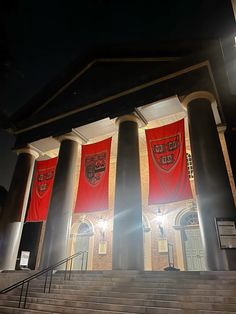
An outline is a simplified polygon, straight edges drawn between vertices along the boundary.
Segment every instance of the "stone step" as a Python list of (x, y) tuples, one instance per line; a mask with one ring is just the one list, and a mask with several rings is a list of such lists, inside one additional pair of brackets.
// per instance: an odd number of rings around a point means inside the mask
[[(76, 294), (77, 295), (71, 294), (66, 294), (64, 291), (63, 296), (56, 294), (50, 293), (50, 297), (55, 299), (59, 297), (64, 299), (71, 300), (77, 300), (91, 302), (95, 301), (96, 302), (105, 302), (109, 301), (109, 303), (113, 303), (130, 304), (134, 299), (137, 303), (149, 300), (151, 301), (154, 300), (179, 301), (184, 302), (193, 302), (212, 303), (210, 302), (219, 303), (225, 303), (236, 304), (236, 297), (210, 296), (201, 296), (193, 295), (189, 296), (185, 295), (167, 294), (157, 294), (153, 295), (139, 294), (129, 294), (124, 297), (122, 293), (111, 293), (111, 297), (106, 293), (103, 295), (95, 296)], [(32, 297), (37, 297), (41, 298), (48, 297), (48, 294), (42, 293), (37, 293), (31, 292), (30, 295)], [(0, 299), (15, 298), (15, 296), (4, 294), (6, 295), (0, 295)]]
[[(26, 309), (22, 309), (5, 306), (1, 306), (0, 310), (1, 310), (0, 314), (52, 314), (52, 312), (44, 311), (41, 310), (37, 311), (39, 310)], [(54, 312), (54, 314), (58, 314), (56, 313)]]
[[(136, 282), (140, 282), (144, 283), (149, 282), (178, 283), (181, 282), (186, 283), (193, 282), (191, 283), (210, 284), (236, 284), (236, 278), (219, 278), (221, 279), (200, 277), (196, 278), (180, 277), (179, 278), (173, 277), (148, 277), (142, 276), (132, 277), (128, 276), (116, 277), (105, 277), (81, 276), (77, 276), (72, 274), (70, 280), (70, 281), (85, 282), (83, 281), (93, 282), (91, 281), (98, 282), (113, 282), (125, 280), (133, 280)], [(53, 280), (58, 281), (62, 281), (64, 280), (64, 276), (57, 276), (53, 275)], [(41, 280), (43, 281), (46, 279), (43, 277), (41, 277), (37, 280)], [(67, 281), (68, 279), (69, 273), (67, 276)]]
[[(100, 290), (106, 290), (119, 291), (119, 290), (123, 291), (124, 289), (127, 291), (148, 292), (152, 293), (153, 291), (160, 290), (181, 290), (185, 293), (195, 293), (192, 291), (197, 291), (199, 290), (212, 292), (210, 291), (216, 291), (214, 292), (225, 290), (223, 291), (234, 292), (236, 289), (236, 285), (207, 285), (195, 284), (197, 285), (187, 284), (175, 285), (163, 283), (156, 283), (143, 285), (145, 284), (140, 285), (135, 282), (131, 281), (127, 281), (123, 282), (115, 282), (100, 284), (99, 285), (95, 284), (88, 284), (82, 285), (84, 284), (67, 282), (63, 284), (57, 284), (52, 281), (51, 288), (56, 289), (89, 290), (93, 290), (99, 287)], [(32, 289), (37, 287), (43, 289), (44, 285), (33, 283), (31, 285)]]
[[(56, 312), (55, 310), (49, 311), (40, 310), (26, 309), (22, 309), (4, 306), (0, 308), (1, 312), (0, 313), (3, 314), (53, 314), (68, 313), (66, 309), (64, 309), (64, 312)], [(104, 311), (87, 309), (74, 309), (74, 314), (121, 314), (121, 312), (108, 311)], [(176, 312), (172, 312), (175, 314), (176, 314)], [(220, 314), (222, 313), (218, 313), (216, 314)], [(228, 313), (226, 314), (230, 314), (232, 313)], [(216, 313), (211, 313), (214, 314)]]
[[(158, 307), (181, 309), (206, 310), (217, 310), (236, 311), (236, 304), (231, 304), (224, 302), (218, 300), (218, 302), (194, 302), (190, 300), (185, 299), (180, 301), (166, 300), (161, 299), (157, 300), (133, 299), (111, 298), (94, 298), (92, 297), (88, 300), (81, 300), (68, 298), (64, 294), (59, 300), (58, 295), (44, 294), (35, 297), (31, 295), (27, 298), (27, 303), (47, 304), (51, 304), (63, 306), (79, 307), (89, 308), (92, 303), (97, 306), (103, 309), (107, 309), (107, 305), (109, 305), (108, 310), (112, 304), (114, 308), (118, 310), (123, 310), (123, 306), (130, 306), (134, 307), (135, 313), (142, 313), (143, 307), (147, 308), (152, 307)], [(8, 298), (2, 299), (0, 301), (0, 305), (8, 305), (7, 301), (15, 301), (18, 305), (19, 296), (8, 296)], [(137, 311), (137, 306), (141, 308), (141, 312)]]
[[(52, 285), (51, 293), (58, 293), (62, 294), (66, 292), (68, 294), (78, 294), (83, 295), (85, 294), (96, 295), (111, 293), (122, 293), (129, 294), (127, 293), (140, 294), (173, 294), (182, 295), (217, 296), (224, 296), (233, 297), (236, 295), (235, 290), (231, 289), (224, 289), (223, 286), (221, 290), (209, 289), (205, 290), (201, 289), (191, 289), (169, 288), (159, 288), (137, 287), (127, 286), (109, 288), (111, 287), (105, 287), (101, 286), (96, 290), (90, 287), (82, 288), (75, 287), (72, 289), (68, 288), (63, 290), (60, 286), (55, 289)], [(30, 290), (34, 292), (43, 292), (43, 287), (39, 288), (36, 286), (30, 288)], [(20, 291), (20, 287), (8, 293), (14, 294)]]
[(186, 314), (224, 314), (236, 313), (236, 272), (151, 272), (129, 271), (100, 271), (92, 272), (88, 271), (76, 272), (73, 271), (71, 280), (63, 281), (64, 273), (58, 270), (53, 278), (50, 294), (43, 293), (44, 281), (44, 277), (34, 280), (30, 285), (30, 294), (27, 305), (27, 309), (17, 309), (20, 291), (20, 287), (7, 294), (0, 295), (0, 313), (30, 313), (34, 314), (45, 313), (67, 313), (100, 314), (130, 313), (171, 314), (175, 313)]
[(84, 314), (88, 313), (95, 314), (113, 314), (126, 313), (126, 314), (130, 313), (163, 314), (163, 313), (168, 314), (231, 314), (236, 313), (235, 311), (228, 311), (224, 309), (223, 311), (209, 310), (204, 310), (182, 309), (167, 308), (161, 307), (157, 308), (149, 307), (127, 307), (123, 307), (124, 311), (117, 311), (114, 309), (114, 305), (110, 305), (110, 309), (105, 309), (107, 310), (95, 308), (98, 304), (91, 304), (89, 308), (81, 308), (70, 306), (65, 307), (58, 305), (44, 304), (40, 304), (28, 303), (26, 310), (22, 310), (14, 309), (14, 311), (10, 311), (12, 306), (17, 305), (9, 301), (10, 305), (1, 307), (1, 311), (3, 309), (2, 313), (32, 313), (28, 310), (33, 310), (32, 314), (36, 311), (40, 312), (41, 311), (48, 313), (52, 313), (57, 314), (55, 313), (78, 314)]
[[(53, 277), (52, 282), (56, 284), (75, 285), (81, 285), (81, 284), (85, 285), (89, 284), (94, 285), (100, 285), (102, 284), (107, 285), (122, 284), (131, 283), (137, 286), (140, 285), (171, 285), (171, 286), (176, 285), (197, 286), (195, 285), (206, 286), (212, 287), (210, 286), (218, 287), (224, 285), (229, 285), (236, 288), (236, 280), (197, 280), (193, 280), (180, 278), (179, 280), (175, 279), (165, 278), (167, 279), (151, 278), (145, 279), (137, 277), (137, 278), (124, 277), (108, 278), (101, 278), (97, 279), (91, 278), (77, 278), (72, 277), (69, 281), (68, 277), (65, 281), (64, 278), (58, 277)], [(45, 278), (37, 278), (31, 282), (39, 284), (44, 285), (45, 281)], [(48, 276), (48, 283), (50, 278)]]
[[(177, 272), (184, 275), (182, 276), (173, 276), (171, 271), (165, 277), (158, 272), (158, 278), (153, 275), (151, 276), (146, 274), (147, 272), (142, 273), (135, 276), (125, 276), (127, 275), (126, 271), (123, 276), (117, 277), (111, 277), (109, 273), (107, 274), (108, 276), (103, 275), (102, 272), (93, 274), (92, 272), (87, 272), (80, 275), (72, 275), (71, 281), (79, 281), (88, 282), (92, 281), (99, 282), (120, 282), (123, 280), (133, 279), (136, 283), (137, 286), (140, 281), (140, 283), (151, 282), (158, 282), (158, 283), (162, 282), (169, 283), (167, 282), (174, 283), (188, 283), (192, 281), (195, 284), (211, 284), (215, 285), (227, 284), (234, 285), (236, 282), (236, 277), (235, 280), (227, 275), (227, 279), (216, 279), (216, 276), (211, 276), (211, 280), (208, 275), (208, 277), (201, 275), (193, 279), (192, 276), (190, 277), (181, 272)], [(54, 275), (53, 280), (57, 282), (64, 279), (63, 273), (59, 272)], [(42, 283), (45, 279), (41, 277)]]
[[(195, 271), (180, 271), (176, 272), (154, 271), (111, 271), (106, 271), (97, 272), (91, 271), (72, 271), (73, 276), (77, 276), (81, 277), (85, 276), (102, 277), (104, 278), (109, 277), (115, 278), (113, 277), (144, 277), (148, 278), (149, 277), (154, 278), (158, 277), (171, 278), (189, 278), (193, 279), (195, 278), (200, 279), (198, 278), (203, 278), (207, 279), (208, 278), (213, 280), (219, 278), (220, 280), (226, 278), (231, 278), (236, 279), (236, 271), (219, 271), (211, 272), (207, 271), (203, 272)], [(63, 276), (64, 272), (63, 271), (59, 271), (54, 275), (59, 276)]]
[[(152, 314), (159, 313), (164, 313), (168, 314), (177, 313), (181, 313), (181, 310), (177, 309), (165, 308), (149, 308), (138, 306), (121, 306), (112, 304), (108, 304), (90, 303), (88, 307), (83, 307), (83, 304), (79, 307), (74, 307), (69, 303), (62, 306), (57, 304), (29, 303), (27, 303), (26, 308), (36, 310), (44, 310), (55, 313), (77, 314), (88, 313), (93, 313), (93, 311), (97, 311), (97, 313), (110, 313), (108, 314), (115, 313), (148, 313)], [(3, 306), (12, 307), (17, 307), (17, 302), (5, 300)]]
[[(228, 284), (227, 285), (219, 284), (190, 283), (183, 283), (181, 282), (177, 283), (149, 282), (144, 284), (143, 282), (126, 280), (105, 282), (101, 281), (97, 282), (85, 281), (82, 282), (78, 281), (62, 281), (58, 282), (53, 280), (51, 285), (53, 288), (70, 289), (75, 289), (91, 287), (99, 287), (101, 286), (110, 288), (117, 287), (123, 287), (128, 285), (133, 287), (133, 288), (137, 287), (138, 288), (142, 287), (151, 288), (157, 288), (190, 289), (195, 289), (212, 290), (210, 289), (218, 290), (222, 290), (222, 287), (227, 287), (227, 289), (231, 289), (236, 290), (236, 283)], [(31, 287), (35, 287), (35, 286), (43, 288), (45, 283), (40, 281), (38, 282), (34, 281), (31, 283)]]
[[(104, 302), (108, 300), (110, 303), (114, 303), (131, 304), (135, 300), (138, 304), (140, 300), (164, 300), (168, 301), (191, 302), (202, 302), (211, 303), (209, 302), (219, 303), (226, 302), (224, 303), (236, 304), (236, 297), (230, 297), (219, 295), (211, 296), (201, 295), (167, 294), (162, 293), (158, 294), (133, 293), (117, 292), (108, 292), (92, 291), (89, 293), (83, 291), (79, 292), (74, 290), (69, 291), (55, 290), (58, 292), (53, 294), (53, 290), (50, 294), (46, 294), (41, 291), (34, 292), (30, 291), (30, 296), (35, 297), (42, 297), (57, 298), (71, 300), (76, 300), (92, 302), (93, 300), (97, 300), (97, 302)], [(0, 299), (14, 299), (16, 295), (10, 294), (4, 294), (0, 295)], [(20, 291), (18, 291), (19, 296)]]
[[(64, 278), (60, 277), (53, 277), (53, 283), (60, 284), (74, 284), (78, 285), (85, 284), (97, 284), (101, 285), (102, 283), (109, 285), (112, 283), (132, 282), (135, 285), (152, 285), (156, 284), (160, 285), (160, 284), (183, 285), (189, 284), (192, 285), (207, 285), (215, 287), (225, 285), (229, 285), (236, 288), (236, 280), (232, 279), (224, 280), (208, 280), (198, 279), (192, 280), (179, 278), (181, 279), (159, 278), (142, 278), (136, 277), (138, 278), (114, 277), (116, 278), (108, 277), (103, 278), (91, 277), (86, 277), (78, 278), (78, 277), (64, 280)], [(44, 286), (45, 278), (34, 279), (34, 282), (40, 283)]]

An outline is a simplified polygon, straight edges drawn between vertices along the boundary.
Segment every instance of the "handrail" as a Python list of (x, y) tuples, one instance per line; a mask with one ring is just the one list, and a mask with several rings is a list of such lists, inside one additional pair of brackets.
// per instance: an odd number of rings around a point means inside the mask
[(51, 271), (50, 278), (49, 286), (47, 292), (50, 293), (53, 274), (53, 270), (54, 270), (59, 266), (66, 264), (65, 269), (64, 281), (65, 279), (66, 281), (67, 274), (68, 262), (70, 261), (69, 275), (68, 279), (70, 280), (71, 276), (72, 263), (73, 259), (81, 255), (82, 255), (82, 261), (81, 270), (82, 270), (84, 262), (84, 257), (86, 253), (86, 264), (87, 266), (88, 252), (86, 251), (80, 251), (76, 253), (52, 265), (40, 271), (35, 274), (28, 277), (20, 281), (19, 281), (12, 285), (0, 291), (0, 294), (4, 294), (17, 288), (21, 286), (22, 286), (21, 291), (20, 299), (19, 302), (18, 307), (21, 307), (22, 296), (23, 294), (24, 285), (27, 284), (23, 308), (25, 308), (28, 294), (28, 290), (30, 282), (35, 279), (41, 276), (42, 275), (46, 274), (46, 276), (44, 286), (44, 292), (46, 292), (47, 284), (48, 272)]

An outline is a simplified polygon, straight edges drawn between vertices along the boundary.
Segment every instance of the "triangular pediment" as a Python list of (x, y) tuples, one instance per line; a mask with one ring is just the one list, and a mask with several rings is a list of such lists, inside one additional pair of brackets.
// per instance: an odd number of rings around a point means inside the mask
[[(135, 92), (143, 90), (147, 87), (167, 79), (171, 75), (180, 72), (184, 67), (188, 67), (181, 58), (172, 57), (160, 58), (133, 58), (111, 59), (95, 59), (81, 69), (71, 78), (66, 81), (57, 91), (53, 93), (45, 100), (37, 104), (37, 98), (34, 104), (35, 109), (22, 118), (15, 122), (18, 129), (23, 129), (36, 124), (40, 124), (44, 121), (53, 120), (89, 109), (98, 107), (101, 104), (109, 102), (125, 96), (134, 94)], [(160, 99), (170, 95), (162, 95), (162, 90), (157, 90), (158, 98)], [(173, 90), (172, 95), (177, 93)], [(141, 105), (143, 105), (141, 98)]]

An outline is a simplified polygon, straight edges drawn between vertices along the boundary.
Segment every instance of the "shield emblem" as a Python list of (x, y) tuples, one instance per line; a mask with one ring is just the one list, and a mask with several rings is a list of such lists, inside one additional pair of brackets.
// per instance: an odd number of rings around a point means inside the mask
[(153, 140), (150, 141), (152, 156), (155, 163), (155, 164), (163, 170), (167, 172), (171, 170), (176, 164), (178, 160), (180, 155), (181, 145), (181, 135), (179, 132), (178, 134), (164, 138)]
[(106, 168), (106, 164), (107, 154), (106, 152), (102, 152), (102, 153), (95, 154), (93, 155), (89, 155), (85, 157), (85, 175), (88, 181), (91, 185), (96, 186), (101, 180), (105, 172)]
[(50, 168), (46, 169), (43, 169), (39, 170), (37, 178), (37, 192), (38, 196), (42, 198), (44, 196), (48, 189), (50, 182), (51, 178), (52, 180), (54, 176), (54, 169)]

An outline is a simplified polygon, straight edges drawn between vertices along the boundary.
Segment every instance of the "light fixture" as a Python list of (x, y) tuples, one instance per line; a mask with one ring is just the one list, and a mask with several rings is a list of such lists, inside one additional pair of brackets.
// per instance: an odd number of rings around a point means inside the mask
[(99, 228), (101, 236), (104, 241), (105, 238), (105, 232), (107, 228), (107, 220), (106, 220), (102, 217), (101, 216), (98, 220), (98, 223), (97, 224)]
[(165, 218), (163, 213), (162, 213), (160, 208), (157, 208), (156, 213), (156, 219), (157, 225), (159, 229), (160, 237), (163, 238), (165, 237), (164, 224), (164, 218)]

